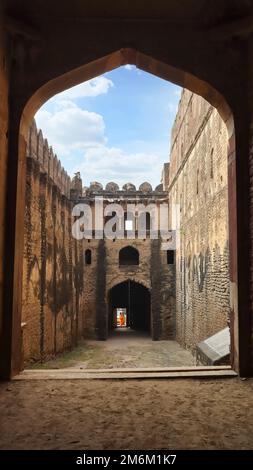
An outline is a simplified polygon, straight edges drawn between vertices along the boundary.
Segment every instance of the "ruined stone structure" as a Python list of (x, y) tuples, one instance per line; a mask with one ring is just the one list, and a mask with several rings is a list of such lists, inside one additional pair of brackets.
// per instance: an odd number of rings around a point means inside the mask
[(177, 203), (180, 207), (180, 225), (179, 244), (176, 251), (176, 337), (179, 343), (195, 352), (196, 344), (228, 326), (229, 314), (229, 262), (228, 239), (228, 197), (227, 174), (227, 144), (228, 140), (226, 126), (215, 108), (202, 98), (184, 89), (182, 93), (177, 115), (172, 131), (169, 182), (167, 188), (169, 192), (170, 208)]
[[(41, 360), (75, 345), (80, 337), (107, 339), (113, 326), (113, 294), (117, 286), (122, 289), (120, 295), (123, 300), (133, 290), (132, 297), (144, 296), (144, 292), (137, 292), (138, 286), (143, 286), (150, 297), (147, 315), (149, 319), (142, 318), (153, 339), (170, 339), (176, 337), (179, 343), (195, 353), (197, 344), (227, 326), (229, 318), (228, 245), (227, 206), (227, 170), (226, 157), (227, 133), (225, 125), (215, 109), (199, 96), (183, 90), (172, 134), (170, 163), (163, 164), (162, 183), (153, 190), (150, 184), (145, 182), (137, 189), (132, 183), (126, 183), (121, 190), (115, 182), (108, 183), (105, 188), (98, 182), (92, 182), (89, 188), (83, 188), (79, 172), (71, 181), (34, 122), (29, 133), (29, 144), (27, 148), (27, 169), (23, 295), (23, 346), (25, 360)], [(170, 214), (174, 205), (180, 205), (180, 228), (175, 260), (170, 261), (163, 240), (150, 237), (150, 224), (146, 236), (138, 237), (138, 220), (135, 214), (127, 214), (127, 206), (139, 204), (159, 206), (169, 200)], [(124, 214), (123, 237), (95, 238), (96, 219), (95, 200), (103, 198), (102, 213), (107, 205), (113, 203), (121, 205)], [(72, 207), (77, 204), (84, 204), (90, 207), (92, 218), (89, 235), (77, 241), (72, 235)], [(120, 263), (120, 251), (130, 247), (138, 251), (138, 264)], [(125, 218), (133, 222), (133, 230), (126, 232), (124, 224)], [(121, 302), (130, 309), (128, 297)], [(103, 218), (103, 224), (111, 218), (112, 214)]]
[(232, 348), (232, 366), (241, 375), (251, 375), (253, 362), (252, 309), (252, 143), (253, 102), (252, 17), (252, 2), (248, 0), (222, 0), (216, 4), (202, 0), (182, 3), (175, 0), (150, 4), (109, 3), (105, 12), (101, 1), (94, 6), (93, 2), (77, 2), (74, 11), (71, 3), (63, 1), (60, 9), (46, 0), (37, 4), (28, 2), (24, 10), (16, 0), (2, 0), (0, 7), (0, 80), (1, 84), (0, 117), (1, 181), (0, 284), (0, 377), (7, 378), (19, 372), (21, 367), (21, 315), (24, 217), (25, 209), (25, 164), (28, 130), (35, 112), (47, 99), (69, 87), (123, 65), (130, 64), (187, 88), (200, 95), (217, 108), (227, 127), (229, 141), (227, 154), (229, 199), (230, 291), (230, 309)]
[[(149, 183), (143, 183), (138, 190), (130, 183), (123, 186), (121, 191), (115, 183), (108, 183), (104, 191), (99, 185), (92, 184), (84, 196), (76, 202), (88, 204), (94, 210), (96, 197), (103, 197), (103, 213), (106, 206), (112, 202), (121, 206), (127, 219), (133, 221), (133, 230), (125, 230), (122, 239), (115, 237), (98, 240), (93, 238), (83, 241), (84, 252), (90, 251), (91, 262), (85, 264), (84, 271), (85, 286), (84, 321), (84, 335), (91, 337), (107, 338), (111, 328), (113, 308), (110, 299), (110, 295), (115, 287), (125, 284), (126, 290), (121, 293), (123, 304), (118, 303), (118, 307), (129, 307), (129, 299), (123, 297), (128, 294), (126, 283), (130, 283), (134, 290), (131, 296), (133, 303), (146, 294), (138, 290), (138, 286), (144, 286), (150, 296), (150, 318), (147, 325), (147, 329), (154, 340), (175, 338), (175, 272), (174, 259), (168, 261), (168, 251), (161, 238), (151, 239), (151, 227), (147, 227), (146, 237), (138, 238), (138, 218), (135, 214), (127, 213), (127, 205), (133, 205), (142, 204), (146, 207), (152, 204), (157, 207), (163, 203), (167, 203), (167, 192), (159, 187), (153, 190)], [(132, 262), (128, 256), (121, 262), (120, 253), (127, 253), (128, 248), (137, 250), (138, 256), (138, 262)], [(143, 308), (139, 299), (140, 305), (132, 306), (132, 310), (136, 310), (135, 315), (141, 317)], [(142, 318), (141, 323), (145, 324), (148, 319)]]
[(25, 218), (23, 277), (22, 320), (23, 351), (25, 360), (43, 360), (77, 344), (77, 340), (82, 334), (83, 288), (83, 253), (81, 243), (72, 237), (71, 224), (70, 179), (40, 131), (37, 131), (34, 121), (29, 133), (29, 144), (27, 148), (26, 203)]
[[(149, 204), (159, 208), (159, 204), (167, 203), (167, 193), (160, 184), (154, 191), (149, 183), (143, 183), (137, 191), (132, 183), (125, 184), (122, 190), (113, 182), (107, 184), (105, 190), (99, 182), (92, 182), (89, 188), (83, 189), (79, 172), (71, 181), (40, 131), (37, 131), (35, 121), (29, 131), (27, 154), (26, 197), (22, 313), (23, 349), (25, 362), (43, 360), (74, 346), (81, 337), (106, 339), (114, 326), (113, 313), (115, 307), (126, 307), (131, 313), (131, 324), (134, 328), (148, 330), (154, 340), (174, 338), (175, 332), (175, 280), (174, 257), (168, 262), (167, 250), (161, 239), (152, 239), (150, 219), (146, 219), (147, 232), (141, 239), (137, 239), (138, 217), (134, 214), (128, 214), (135, 225), (131, 234), (125, 229), (124, 224), (127, 217), (127, 205), (143, 204), (144, 208)], [(95, 199), (103, 197), (103, 214), (107, 204), (116, 203), (122, 207), (123, 214), (123, 239), (111, 239), (103, 238), (103, 224), (101, 228), (101, 239), (94, 238), (96, 220), (95, 211)], [(90, 237), (77, 240), (72, 233), (72, 208), (77, 204), (86, 204), (92, 210), (92, 223)], [(138, 263), (131, 261), (131, 250), (138, 250)], [(147, 297), (145, 311), (140, 321), (136, 318), (142, 316), (143, 306), (141, 300), (143, 296)], [(116, 288), (122, 289), (118, 302)], [(148, 218), (144, 210), (140, 217)], [(120, 261), (121, 253), (126, 257)], [(102, 222), (110, 219), (107, 215)]]
[[(73, 347), (81, 337), (106, 340), (115, 326), (115, 308), (126, 307), (129, 317), (128, 322), (134, 328), (147, 330), (154, 340), (176, 338), (181, 345), (195, 353), (197, 344), (226, 327), (229, 320), (229, 299), (227, 202), (228, 198), (226, 153), (227, 133), (225, 125), (215, 109), (203, 99), (187, 90), (183, 90), (176, 119), (172, 131), (170, 163), (164, 164), (161, 182), (154, 190), (148, 182), (141, 184), (138, 190), (132, 183), (126, 183), (121, 190), (115, 182), (109, 182), (105, 188), (98, 182), (91, 182), (89, 188), (83, 188), (80, 173), (76, 173), (72, 181), (66, 173), (34, 122), (30, 129), (27, 156), (24, 269), (23, 273), (23, 347), (25, 360), (43, 360), (66, 349)], [(180, 229), (177, 236), (176, 257), (162, 236), (152, 239), (153, 223), (146, 209), (155, 206), (161, 219), (160, 207), (169, 201), (171, 229), (172, 211), (178, 205), (180, 209)], [(119, 205), (122, 210), (122, 218), (115, 219), (111, 203)], [(76, 219), (81, 230), (81, 236), (74, 237), (73, 226)], [(105, 223), (110, 223), (111, 237), (104, 236)], [(115, 228), (122, 229), (121, 236), (114, 235)], [(140, 233), (143, 221), (147, 233)], [(79, 212), (72, 213), (73, 207), (81, 207)], [(137, 211), (138, 204), (143, 206), (143, 213)], [(99, 213), (103, 215), (99, 223), (97, 217)], [(131, 225), (131, 229), (126, 227), (127, 220)], [(107, 205), (112, 212), (106, 212)], [(86, 213), (84, 207), (88, 208), (90, 212)]]
[[(32, 119), (40, 106), (57, 93), (116, 68), (129, 64), (199, 94), (217, 109), (227, 128), (229, 260), (231, 354), (232, 370), (241, 377), (251, 377), (253, 373), (253, 77), (253, 0), (222, 0), (211, 2), (206, 0), (117, 2), (110, 0), (98, 0), (52, 2), (48, 0), (41, 2), (13, 0), (1, 0), (0, 5), (0, 237), (0, 380), (10, 380), (22, 370), (21, 338), (23, 244), (24, 240), (27, 138)], [(189, 373), (188, 380), (156, 384), (154, 400), (154, 383), (146, 381), (139, 383), (86, 382), (56, 381), (12, 381), (11, 387), (1, 386), (1, 448), (6, 449), (64, 449), (93, 448), (102, 450), (111, 446), (116, 450), (148, 447), (149, 443), (157, 449), (172, 448), (199, 449), (252, 449), (252, 403), (251, 380), (210, 381), (195, 378), (194, 385)], [(147, 418), (153, 420), (147, 436)], [(176, 433), (170, 432), (175, 422)], [(124, 396), (124, 406), (118, 406)]]

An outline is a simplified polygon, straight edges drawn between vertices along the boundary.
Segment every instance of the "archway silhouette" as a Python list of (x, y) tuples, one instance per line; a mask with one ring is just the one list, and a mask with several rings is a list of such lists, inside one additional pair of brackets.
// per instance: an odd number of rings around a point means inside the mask
[[(224, 97), (210, 84), (189, 73), (169, 65), (161, 61), (130, 48), (124, 48), (73, 70), (68, 71), (62, 75), (47, 82), (34, 93), (25, 105), (19, 126), (19, 163), (17, 183), (17, 192), (20, 196), (15, 203), (15, 218), (14, 229), (19, 236), (12, 236), (9, 251), (13, 250), (14, 255), (11, 261), (13, 268), (13, 290), (6, 298), (6, 306), (11, 305), (11, 313), (5, 327), (7, 331), (2, 349), (7, 351), (8, 365), (3, 366), (10, 371), (4, 375), (13, 375), (21, 369), (21, 291), (22, 265), (24, 213), (25, 161), (28, 130), (33, 117), (42, 104), (57, 93), (123, 65), (132, 64), (145, 71), (172, 82), (202, 96), (216, 108), (227, 126), (229, 139), (228, 154), (229, 219), (230, 268), (231, 312), (231, 353), (233, 367), (239, 372), (239, 346), (244, 342), (243, 334), (247, 325), (247, 319), (243, 320), (244, 316), (238, 317), (238, 272), (237, 239), (237, 200), (236, 177), (235, 139), (233, 115)], [(243, 349), (246, 361), (247, 355), (247, 345)], [(243, 327), (238, 330), (239, 319)], [(240, 298), (243, 305), (243, 296)]]
[(124, 309), (126, 313), (126, 326), (136, 331), (145, 332), (150, 334), (151, 330), (151, 295), (149, 289), (142, 284), (131, 280), (127, 280), (117, 284), (111, 288), (108, 294), (108, 328), (111, 333), (117, 326), (117, 310)]
[(127, 247), (123, 247), (119, 252), (119, 266), (126, 266), (139, 265), (139, 251), (135, 248), (131, 246), (125, 246)]

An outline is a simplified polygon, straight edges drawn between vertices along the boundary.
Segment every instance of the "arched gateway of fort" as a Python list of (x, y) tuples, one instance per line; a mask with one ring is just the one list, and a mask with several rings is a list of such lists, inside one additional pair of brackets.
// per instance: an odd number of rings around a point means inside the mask
[(161, 182), (154, 188), (146, 181), (137, 188), (131, 182), (120, 187), (114, 182), (108, 182), (104, 187), (97, 181), (84, 188), (79, 172), (71, 181), (34, 121), (29, 132), (27, 155), (26, 196), (22, 321), (24, 362), (43, 361), (77, 344), (80, 338), (106, 340), (124, 317), (124, 327), (149, 334), (153, 340), (175, 340), (195, 355), (201, 343), (217, 333), (221, 335), (219, 341), (225, 341), (225, 359), (229, 361), (229, 339), (230, 311), (228, 234), (227, 137), (226, 127), (215, 108), (198, 96), (183, 89), (176, 119), (172, 130), (170, 163), (164, 163)]

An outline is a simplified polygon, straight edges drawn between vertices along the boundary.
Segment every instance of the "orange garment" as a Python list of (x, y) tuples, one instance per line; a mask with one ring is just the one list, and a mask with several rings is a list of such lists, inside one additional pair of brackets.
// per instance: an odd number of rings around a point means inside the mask
[(123, 313), (121, 313), (120, 316), (120, 326), (124, 326), (125, 324), (125, 317)]

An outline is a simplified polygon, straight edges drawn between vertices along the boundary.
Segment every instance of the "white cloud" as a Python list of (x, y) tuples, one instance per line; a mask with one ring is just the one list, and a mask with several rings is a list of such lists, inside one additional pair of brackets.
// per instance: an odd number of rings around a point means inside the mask
[(66, 100), (70, 100), (87, 97), (95, 97), (99, 95), (104, 94), (108, 92), (110, 88), (114, 86), (113, 81), (103, 76), (100, 76), (80, 84), (64, 91), (54, 96), (51, 101)]
[(94, 147), (106, 144), (105, 131), (105, 124), (102, 116), (96, 113), (87, 111), (76, 104), (73, 100), (77, 100), (86, 97), (95, 97), (99, 95), (107, 93), (110, 88), (114, 86), (113, 81), (103, 76), (101, 76), (80, 84), (70, 89), (56, 95), (51, 99), (36, 113), (35, 117), (38, 127), (42, 129), (44, 135), (52, 146), (60, 158), (70, 156), (74, 150)]
[(137, 74), (137, 75), (141, 75), (142, 74), (141, 70), (136, 67), (137, 66), (130, 64), (128, 64), (124, 66), (125, 69), (129, 71), (135, 70)]
[[(103, 184), (113, 180), (120, 185), (130, 181), (137, 185), (146, 180), (155, 186), (160, 183), (157, 177), (161, 171), (161, 157), (150, 149), (139, 152), (131, 153), (115, 147), (108, 147), (105, 129), (105, 123), (102, 115), (82, 108), (78, 99), (87, 96), (97, 96), (102, 93), (107, 93), (114, 83), (103, 76), (82, 84), (55, 96), (40, 109), (35, 116), (37, 127), (42, 129), (43, 133), (66, 169), (71, 177), (76, 170), (81, 172), (84, 186), (88, 184), (95, 179)], [(134, 66), (125, 66), (129, 70), (133, 70)]]
[(135, 68), (134, 65), (128, 64), (126, 64), (125, 67), (125, 69), (130, 71), (134, 69)]
[(161, 172), (161, 160), (156, 154), (140, 153), (125, 153), (119, 148), (102, 146), (99, 148), (89, 148), (84, 154), (81, 163), (75, 167), (73, 171), (80, 171), (85, 185), (89, 185), (90, 181), (96, 180), (105, 185), (108, 181), (116, 181), (120, 186), (128, 182), (132, 182), (138, 186), (146, 180), (158, 186), (157, 176), (154, 181), (155, 176)]
[(70, 101), (58, 101), (54, 111), (51, 112), (44, 109), (39, 110), (35, 117), (38, 127), (42, 129), (44, 134), (60, 158), (70, 155), (76, 149), (82, 149), (104, 145), (106, 143), (105, 132), (105, 124), (102, 116), (96, 113), (85, 110), (79, 107), (74, 103)]

